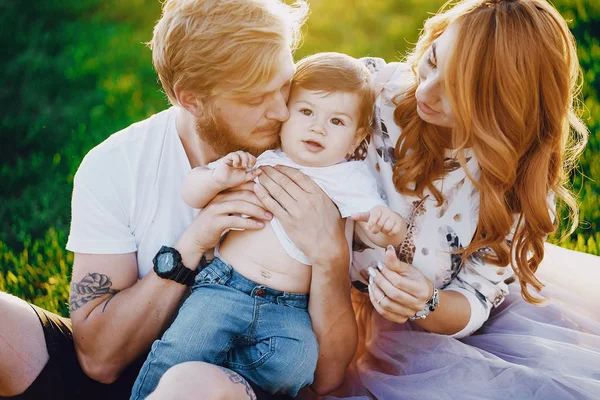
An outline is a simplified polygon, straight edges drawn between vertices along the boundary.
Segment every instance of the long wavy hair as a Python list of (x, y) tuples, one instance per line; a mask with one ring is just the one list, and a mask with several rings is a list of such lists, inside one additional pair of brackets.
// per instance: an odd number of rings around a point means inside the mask
[[(427, 20), (417, 44), (407, 59), (414, 76), (407, 88), (394, 99), (396, 106), (394, 117), (402, 132), (395, 149), (398, 161), (394, 166), (393, 181), (399, 193), (422, 196), (425, 189), (429, 190), (441, 205), (444, 195), (432, 184), (446, 173), (443, 156), (449, 134), (452, 147), (458, 149), (458, 160), (466, 172), (463, 149), (471, 148), (481, 168), (480, 179), (474, 182), (480, 193), (479, 220), (475, 235), (469, 246), (461, 251), (463, 260), (484, 247), (492, 252), (482, 252), (487, 262), (501, 266), (511, 265), (519, 279), (523, 298), (530, 303), (538, 304), (543, 301), (529, 291), (531, 287), (540, 293), (543, 285), (534, 275), (544, 256), (544, 240), (558, 228), (558, 216), (547, 210), (555, 197), (568, 207), (571, 220), (569, 234), (576, 228), (578, 221), (577, 203), (569, 190), (568, 175), (587, 142), (588, 132), (577, 111), (582, 80), (574, 39), (561, 15), (546, 0), (464, 0), (452, 7), (450, 2), (446, 3), (436, 15)], [(451, 130), (426, 123), (417, 114), (415, 92), (418, 86), (417, 65), (434, 40), (450, 25), (458, 22), (458, 35), (442, 72), (442, 84), (455, 116), (455, 125)], [(516, 222), (513, 239), (507, 243), (506, 238)]]

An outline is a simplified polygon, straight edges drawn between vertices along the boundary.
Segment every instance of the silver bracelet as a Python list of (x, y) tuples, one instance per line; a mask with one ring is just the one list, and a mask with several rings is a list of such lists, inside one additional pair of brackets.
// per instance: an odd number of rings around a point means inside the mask
[(439, 293), (438, 289), (434, 287), (433, 293), (430, 299), (426, 302), (423, 310), (419, 311), (413, 316), (408, 319), (412, 321), (419, 319), (425, 319), (430, 313), (434, 311), (439, 304)]

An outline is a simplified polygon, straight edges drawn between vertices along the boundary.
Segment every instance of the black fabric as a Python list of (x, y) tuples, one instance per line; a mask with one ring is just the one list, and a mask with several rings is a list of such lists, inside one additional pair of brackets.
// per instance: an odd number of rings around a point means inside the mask
[(89, 378), (80, 367), (74, 348), (71, 320), (52, 313), (31, 304), (42, 325), (49, 356), (49, 360), (34, 382), (24, 393), (17, 396), (8, 397), (12, 400), (56, 400), (87, 399), (92, 400), (109, 399), (113, 400), (128, 399), (134, 382), (145, 358), (138, 360), (128, 367), (114, 383), (109, 385), (100, 383)]
[[(141, 358), (128, 367), (114, 383), (108, 385), (100, 383), (89, 378), (80, 367), (74, 348), (71, 320), (47, 311), (31, 304), (38, 317), (43, 328), (49, 359), (46, 365), (31, 386), (22, 394), (11, 397), (0, 397), (1, 399), (22, 400), (93, 400), (108, 399), (112, 400), (129, 399), (133, 385), (146, 357)], [(254, 384), (250, 383), (256, 394), (258, 400), (284, 400), (292, 398), (285, 396), (268, 394)]]

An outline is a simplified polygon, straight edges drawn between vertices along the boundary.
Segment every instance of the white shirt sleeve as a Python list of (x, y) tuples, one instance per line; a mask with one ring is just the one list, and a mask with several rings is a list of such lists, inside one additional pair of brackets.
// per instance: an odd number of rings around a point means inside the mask
[(72, 203), (71, 228), (67, 245), (67, 249), (73, 252), (93, 254), (122, 254), (136, 251), (136, 242), (129, 226), (129, 209), (128, 204), (134, 187), (129, 177), (126, 159), (118, 150), (107, 146), (101, 146), (92, 150), (84, 159), (75, 176)]
[(347, 168), (345, 173), (338, 172), (337, 180), (333, 181), (328, 185), (323, 185), (322, 188), (335, 203), (340, 211), (342, 218), (346, 218), (355, 213), (362, 212), (366, 212), (379, 205), (388, 206), (379, 194), (375, 177), (371, 175), (366, 164), (360, 161), (353, 161), (338, 166)]

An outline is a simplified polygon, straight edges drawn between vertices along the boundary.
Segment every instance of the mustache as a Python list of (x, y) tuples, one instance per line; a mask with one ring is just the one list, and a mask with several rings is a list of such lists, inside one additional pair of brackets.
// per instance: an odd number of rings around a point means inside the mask
[(275, 122), (259, 127), (254, 130), (256, 133), (273, 131), (275, 130), (279, 131), (281, 129), (282, 123), (280, 122)]

